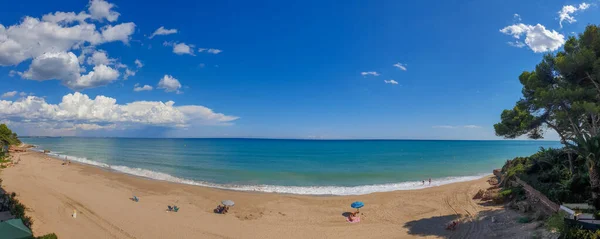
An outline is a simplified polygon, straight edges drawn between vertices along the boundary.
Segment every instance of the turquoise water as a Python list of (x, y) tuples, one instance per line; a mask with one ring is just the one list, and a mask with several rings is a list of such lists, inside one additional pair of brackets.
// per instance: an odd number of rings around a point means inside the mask
[(24, 142), (38, 146), (37, 150), (50, 149), (53, 156), (98, 166), (125, 173), (161, 180), (237, 190), (308, 194), (324, 194), (347, 195), (396, 190), (416, 189), (430, 186), (428, 182), (424, 186), (420, 180), (433, 179), (432, 186), (474, 179), (501, 167), (506, 160), (535, 153), (540, 147), (561, 147), (560, 143), (552, 141), (445, 141), (423, 140), (286, 140), (264, 139), (147, 139), (113, 138), (22, 138)]

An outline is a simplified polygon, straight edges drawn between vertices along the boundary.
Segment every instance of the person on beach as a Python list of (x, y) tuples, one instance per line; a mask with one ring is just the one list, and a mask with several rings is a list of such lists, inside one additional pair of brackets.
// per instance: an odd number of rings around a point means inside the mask
[(423, 179), (422, 181), (422, 185), (424, 185), (425, 181)]
[(429, 185), (431, 185), (431, 178), (429, 178)]

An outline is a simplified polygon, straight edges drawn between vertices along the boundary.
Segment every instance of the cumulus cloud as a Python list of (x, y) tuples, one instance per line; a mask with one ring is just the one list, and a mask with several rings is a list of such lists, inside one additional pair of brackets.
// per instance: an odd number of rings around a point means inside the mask
[(131, 22), (127, 23), (124, 23), (113, 26), (106, 26), (102, 28), (102, 37), (104, 42), (119, 41), (124, 42), (122, 43), (128, 44), (128, 43), (131, 38), (131, 36), (134, 32), (135, 28), (135, 24)]
[(101, 125), (95, 124), (82, 123), (80, 124), (74, 124), (73, 128), (75, 129), (86, 130), (86, 131), (93, 130), (110, 129), (114, 129), (116, 128), (116, 124)]
[(110, 83), (119, 77), (119, 72), (111, 67), (101, 64), (94, 66), (93, 70), (84, 75), (80, 74), (81, 70), (77, 57), (71, 52), (48, 52), (34, 59), (31, 64), (28, 70), (22, 73), (21, 76), (26, 79), (37, 80), (59, 80), (66, 86), (74, 90), (81, 90), (105, 85)]
[(182, 86), (178, 80), (170, 75), (164, 75), (164, 77), (159, 81), (157, 89), (164, 89), (165, 92), (175, 92), (179, 93), (181, 92), (179, 90)]
[(155, 31), (149, 38), (151, 39), (156, 36), (159, 35), (166, 35), (175, 34), (179, 31), (176, 29), (166, 29), (162, 26), (156, 30)]
[(34, 125), (43, 124), (48, 127), (65, 128), (65, 124), (69, 127), (74, 127), (86, 130), (94, 130), (118, 127), (126, 128), (130, 126), (139, 125), (173, 127), (181, 127), (204, 124), (215, 125), (225, 125), (230, 124), (239, 117), (217, 113), (210, 109), (199, 105), (176, 106), (173, 101), (162, 102), (158, 101), (139, 101), (123, 104), (118, 104), (116, 99), (100, 95), (93, 99), (82, 93), (76, 92), (62, 97), (62, 101), (57, 104), (50, 104), (43, 98), (31, 96), (14, 101), (0, 100), (0, 119)]
[[(26, 60), (33, 59), (27, 71), (23, 73), (12, 71), (11, 75), (19, 74), (24, 78), (37, 80), (58, 79), (73, 89), (82, 89), (87, 86), (94, 87), (112, 81), (113, 76), (119, 74), (108, 65), (113, 65), (119, 68), (125, 68), (124, 64), (119, 63), (114, 59), (109, 58), (107, 52), (100, 50), (95, 50), (98, 45), (109, 42), (118, 41), (128, 44), (135, 29), (135, 24), (131, 22), (114, 25), (108, 25), (98, 28), (93, 20), (113, 22), (118, 19), (119, 14), (113, 10), (115, 6), (103, 0), (92, 0), (89, 4), (88, 12), (56, 12), (43, 15), (41, 19), (28, 16), (23, 17), (20, 23), (10, 26), (0, 25), (0, 66), (18, 65)], [(78, 74), (86, 71), (85, 67), (78, 66), (85, 63), (99, 67), (85, 75)], [(79, 50), (78, 65), (71, 60), (70, 54)], [(64, 68), (52, 69), (52, 65), (66, 67)]]
[(43, 21), (55, 23), (71, 23), (76, 21), (79, 22), (83, 22), (91, 17), (90, 15), (84, 12), (79, 12), (81, 13), (76, 14), (73, 12), (58, 12), (57, 10), (57, 12), (44, 15), (42, 18)]
[(5, 98), (10, 98), (15, 96), (18, 92), (16, 91), (9, 91), (11, 92), (7, 92), (1, 95), (3, 96), (0, 97)]
[(6, 66), (11, 65), (17, 65), (23, 61), (40, 55), (50, 51), (66, 51), (80, 46), (86, 42), (93, 45), (103, 43), (102, 35), (97, 31), (95, 25), (85, 23), (72, 26), (65, 26), (50, 22), (43, 22), (36, 18), (29, 17), (25, 17), (20, 24), (11, 26), (7, 28), (0, 24), (0, 65)]
[(116, 6), (103, 0), (91, 0), (88, 9), (92, 18), (97, 20), (101, 20), (105, 19), (109, 21), (109, 22), (113, 22), (117, 20), (120, 15), (118, 12), (111, 10)]
[(105, 51), (100, 50), (92, 53), (92, 55), (88, 58), (87, 59), (87, 64), (92, 65), (98, 65), (102, 64), (105, 65), (109, 65), (113, 64), (116, 60), (114, 59), (110, 59)]
[(199, 47), (198, 52), (206, 52), (212, 54), (218, 54), (222, 52), (222, 50), (213, 48), (200, 48)]
[(164, 42), (163, 45), (166, 46), (172, 46), (173, 48), (173, 53), (180, 55), (187, 54), (191, 55), (195, 55), (194, 52), (194, 50), (195, 46), (191, 44), (180, 43)]
[(374, 71), (369, 71), (371, 72), (361, 72), (361, 75), (364, 76), (372, 75), (373, 76), (379, 76), (380, 74)]
[(577, 21), (576, 20), (573, 15), (574, 14), (579, 11), (583, 11), (589, 8), (590, 4), (584, 2), (576, 6), (570, 5), (566, 5), (558, 12), (559, 16), (559, 22), (561, 29), (563, 26), (563, 21), (565, 21), (569, 23), (573, 23)]
[(539, 24), (535, 25), (527, 25), (521, 23), (508, 26), (499, 31), (507, 35), (511, 35), (518, 40), (514, 44), (515, 47), (523, 44), (519, 39), (524, 35), (525, 35), (524, 43), (532, 50), (537, 53), (541, 53), (550, 51), (554, 51), (561, 47), (565, 42), (565, 36), (553, 30), (547, 30), (544, 25)]
[(138, 59), (137, 58), (134, 62), (137, 67), (138, 68), (142, 68), (143, 67), (143, 63)]
[(404, 71), (407, 71), (406, 65), (398, 62), (399, 63), (394, 64), (393, 66), (398, 68)]
[(388, 84), (398, 84), (398, 82), (392, 79), (388, 80), (384, 80), (385, 83)]
[(437, 126), (432, 126), (432, 128), (447, 129), (458, 129), (462, 128), (467, 129), (474, 129), (481, 128), (481, 126), (473, 125), (464, 125), (460, 126), (446, 125), (435, 125)]
[(135, 84), (134, 89), (132, 89), (136, 92), (145, 91), (149, 91), (153, 90), (153, 87), (149, 85), (145, 85), (140, 87), (139, 84)]

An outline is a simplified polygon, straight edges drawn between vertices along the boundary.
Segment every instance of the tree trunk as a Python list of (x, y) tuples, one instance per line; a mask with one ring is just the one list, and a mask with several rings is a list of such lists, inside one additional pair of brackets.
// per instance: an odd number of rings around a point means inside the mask
[(593, 204), (597, 209), (600, 209), (600, 169), (594, 162), (590, 164), (588, 168), (589, 170), (589, 175), (590, 179), (591, 189)]
[(571, 178), (573, 178), (574, 174), (573, 161), (571, 152), (566, 153), (568, 154), (569, 165), (569, 169), (571, 174)]

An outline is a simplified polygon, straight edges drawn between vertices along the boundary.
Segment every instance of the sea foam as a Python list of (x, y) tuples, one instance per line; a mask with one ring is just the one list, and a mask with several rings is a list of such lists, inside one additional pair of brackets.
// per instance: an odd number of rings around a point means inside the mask
[[(433, 179), (431, 185), (426, 181), (424, 185), (421, 181), (413, 181), (383, 184), (355, 186), (348, 187), (346, 186), (292, 186), (270, 185), (246, 185), (218, 184), (181, 178), (169, 174), (141, 168), (134, 168), (118, 165), (111, 165), (83, 158), (60, 154), (56, 152), (51, 152), (47, 155), (60, 159), (65, 159), (112, 170), (122, 173), (157, 180), (200, 186), (223, 189), (241, 191), (276, 193), (306, 195), (361, 195), (379, 192), (384, 192), (404, 190), (413, 190), (444, 185), (452, 183), (469, 181), (483, 178), (490, 173), (485, 173), (471, 176), (449, 177)], [(43, 150), (33, 149), (36, 151), (43, 152)]]

